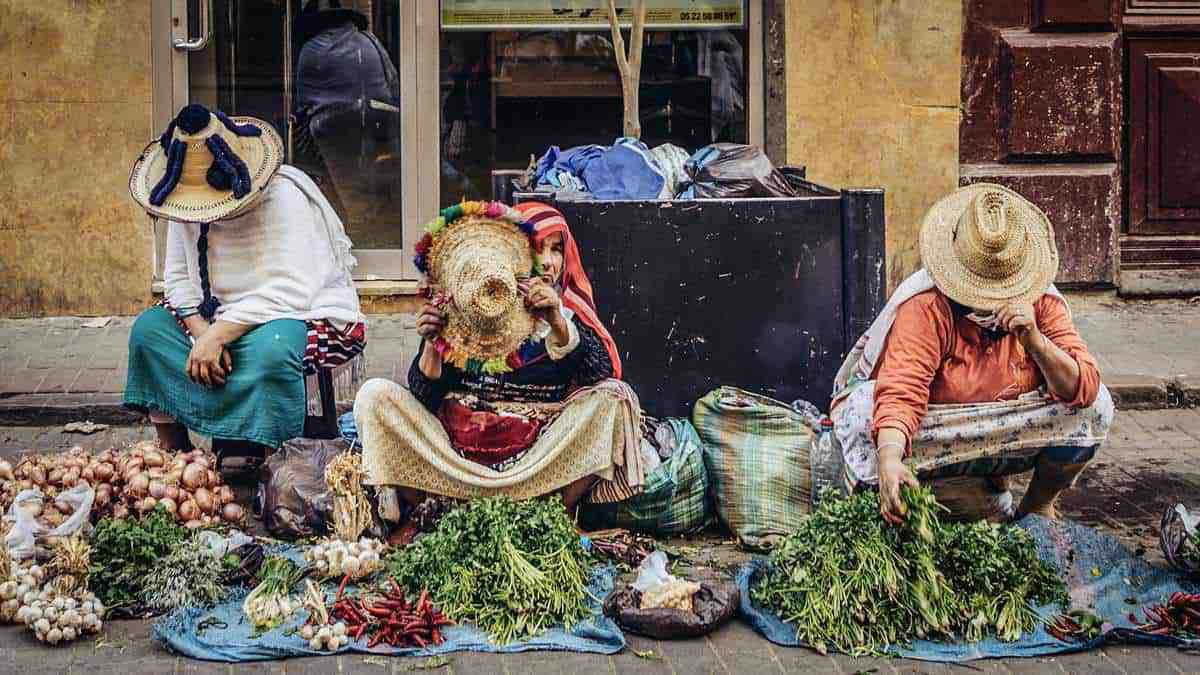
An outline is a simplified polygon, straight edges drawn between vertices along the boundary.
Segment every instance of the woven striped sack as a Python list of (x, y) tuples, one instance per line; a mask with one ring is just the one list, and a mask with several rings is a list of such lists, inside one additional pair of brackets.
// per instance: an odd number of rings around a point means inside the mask
[(673, 452), (663, 463), (648, 474), (641, 493), (625, 501), (608, 504), (585, 504), (581, 509), (580, 517), (585, 527), (590, 530), (621, 528), (652, 535), (669, 536), (691, 533), (704, 528), (711, 518), (708, 496), (708, 479), (700, 438), (688, 419), (669, 418), (661, 421), (673, 438)]
[(753, 549), (770, 548), (778, 538), (794, 530), (811, 509), (811, 449), (815, 434), (801, 414), (782, 402), (732, 387), (720, 387), (696, 402), (693, 412), (693, 421), (705, 449), (704, 454), (714, 508), (721, 520), (745, 547)]

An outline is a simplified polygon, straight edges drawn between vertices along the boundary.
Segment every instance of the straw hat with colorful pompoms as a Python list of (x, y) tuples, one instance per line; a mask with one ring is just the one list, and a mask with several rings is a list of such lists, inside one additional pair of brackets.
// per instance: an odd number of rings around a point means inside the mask
[(524, 362), (537, 321), (528, 310), (518, 286), (520, 281), (542, 274), (532, 238), (535, 229), (514, 209), (502, 203), (473, 201), (448, 207), (426, 227), (426, 233), (416, 246), (415, 265), (427, 278), (427, 292), (433, 303), (447, 313), (447, 326), (433, 345), (448, 363), (466, 371), (499, 374), (518, 369)]

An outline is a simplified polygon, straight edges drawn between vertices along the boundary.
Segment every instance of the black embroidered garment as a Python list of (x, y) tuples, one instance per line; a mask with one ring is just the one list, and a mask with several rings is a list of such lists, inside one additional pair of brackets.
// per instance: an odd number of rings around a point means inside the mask
[[(556, 361), (545, 355), (512, 372), (496, 375), (467, 373), (448, 364), (444, 365), (441, 379), (435, 380), (426, 377), (419, 369), (420, 351), (411, 364), (408, 379), (409, 389), (426, 408), (436, 414), (447, 394), (453, 390), (473, 394), (486, 401), (533, 402), (561, 402), (575, 388), (593, 385), (614, 375), (611, 360), (606, 348), (594, 331), (577, 319), (572, 319), (580, 337), (579, 345), (564, 358)], [(422, 341), (421, 352), (426, 347)]]

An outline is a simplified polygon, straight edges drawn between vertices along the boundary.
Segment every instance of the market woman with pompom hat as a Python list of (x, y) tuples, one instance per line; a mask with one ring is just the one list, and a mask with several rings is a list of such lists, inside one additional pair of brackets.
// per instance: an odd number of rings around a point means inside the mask
[(422, 345), (408, 372), (408, 388), (380, 378), (366, 382), (355, 399), (354, 414), (362, 443), (367, 482), (380, 487), (380, 508), (385, 520), (398, 521), (401, 501), (416, 506), (428, 495), (464, 498), (498, 494), (520, 499), (558, 492), (570, 510), (586, 496), (596, 502), (618, 502), (640, 492), (645, 473), (640, 442), (640, 404), (631, 389), (621, 380), (621, 362), (616, 345), (600, 319), (577, 247), (561, 213), (547, 205), (530, 201), (513, 207), (497, 203), (469, 202), (446, 208), (417, 247), (417, 267), (427, 274), (430, 299), (416, 319)]
[[(951, 494), (959, 496), (953, 515), (1001, 520), (1030, 513), (1057, 518), (1055, 503), (1061, 491), (1071, 486), (1105, 440), (1113, 417), (1113, 402), (1101, 382), (1096, 361), (1075, 328), (1065, 299), (1052, 285), (1059, 266), (1053, 228), (1045, 213), (1020, 195), (1000, 185), (978, 184), (958, 189), (935, 204), (926, 215), (919, 235), (923, 268), (900, 285), (874, 323), (845, 360), (836, 379), (832, 413), (835, 435), (842, 448), (847, 478), (854, 488), (878, 484), (882, 516), (895, 523), (905, 517), (900, 487), (928, 481), (944, 503)], [(1034, 477), (1014, 513), (1007, 476), (1031, 470)], [(969, 487), (986, 484), (986, 491)]]
[(164, 268), (164, 300), (138, 317), (130, 334), (128, 378), (124, 394), (125, 406), (148, 413), (164, 448), (188, 449), (188, 429), (212, 437), (218, 453), (254, 455), (302, 434), (306, 410), (305, 375), (345, 363), (363, 350), (366, 329), (350, 273), (355, 261), (341, 221), (315, 184), (303, 172), (283, 164), (283, 140), (269, 123), (250, 117), (234, 117), (194, 104), (184, 107), (160, 137), (147, 146), (131, 170), (130, 194), (151, 215), (169, 220)]

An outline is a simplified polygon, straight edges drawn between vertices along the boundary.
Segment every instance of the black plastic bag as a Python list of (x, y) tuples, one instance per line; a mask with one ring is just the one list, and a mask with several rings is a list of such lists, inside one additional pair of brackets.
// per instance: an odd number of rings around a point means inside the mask
[[(277, 538), (292, 539), (329, 534), (333, 505), (332, 495), (324, 480), (324, 471), (329, 462), (341, 453), (350, 451), (351, 445), (344, 439), (315, 439), (297, 438), (286, 442), (266, 460), (260, 470), (261, 479), (258, 498), (264, 524), (269, 533)], [(377, 519), (364, 535), (381, 537), (382, 529)]]
[(726, 622), (739, 610), (740, 594), (737, 584), (727, 577), (713, 575), (695, 579), (701, 588), (693, 596), (693, 612), (669, 608), (640, 609), (641, 593), (630, 585), (615, 590), (604, 600), (603, 607), (605, 615), (617, 622), (623, 630), (657, 639), (671, 639), (695, 637), (708, 634)]
[(729, 143), (718, 143), (706, 147), (692, 156), (685, 166), (692, 183), (695, 198), (798, 197), (795, 188), (759, 147)]

